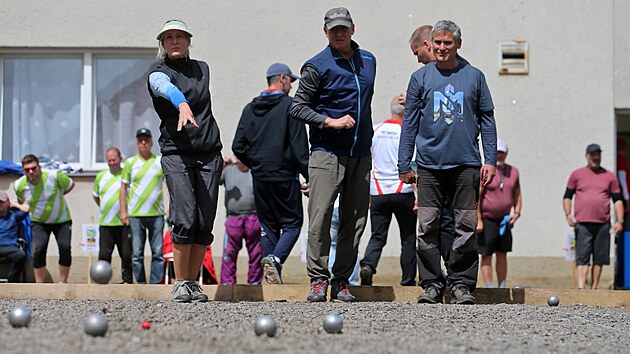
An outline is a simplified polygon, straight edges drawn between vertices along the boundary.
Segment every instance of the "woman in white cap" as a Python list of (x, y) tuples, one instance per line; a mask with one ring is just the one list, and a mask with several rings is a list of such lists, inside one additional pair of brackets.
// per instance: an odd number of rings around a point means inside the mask
[(208, 298), (195, 280), (201, 266), (207, 246), (214, 240), (212, 230), (216, 214), (219, 182), (223, 165), (221, 154), (222, 145), (218, 126), (211, 109), (211, 99), (209, 89), (210, 75), (207, 63), (191, 59), (189, 53), (192, 34), (184, 22), (177, 20), (170, 20), (163, 25), (157, 36), (159, 50), (157, 55), (160, 60), (149, 75), (148, 84), (154, 107), (161, 120), (159, 143), (162, 155), (161, 162), (170, 196), (169, 222), (173, 225), (172, 236), (174, 251), (175, 283), (172, 292), (173, 302), (206, 302)]

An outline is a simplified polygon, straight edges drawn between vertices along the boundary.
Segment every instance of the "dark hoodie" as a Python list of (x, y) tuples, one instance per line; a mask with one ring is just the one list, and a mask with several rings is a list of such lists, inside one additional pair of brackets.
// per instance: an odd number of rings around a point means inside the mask
[(244, 108), (233, 140), (232, 149), (237, 158), (252, 170), (252, 176), (256, 179), (262, 181), (284, 181), (297, 179), (301, 173), (308, 182), (308, 141), (305, 127), (303, 123), (290, 118), (289, 113), (293, 98), (280, 91), (265, 91)]

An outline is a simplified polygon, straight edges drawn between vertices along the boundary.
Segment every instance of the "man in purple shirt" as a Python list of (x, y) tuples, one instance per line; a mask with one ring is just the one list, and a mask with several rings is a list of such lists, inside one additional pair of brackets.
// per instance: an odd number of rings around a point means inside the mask
[[(624, 211), (622, 194), (616, 176), (611, 172), (601, 167), (601, 147), (596, 144), (590, 144), (586, 150), (587, 166), (576, 170), (570, 175), (563, 201), (563, 206), (567, 222), (571, 227), (575, 227), (576, 243), (576, 262), (578, 273), (578, 288), (583, 290), (590, 262), (591, 254), (593, 259), (592, 276), (592, 289), (597, 289), (603, 265), (610, 265), (610, 199), (612, 198), (616, 215), (616, 221), (614, 225), (615, 234), (622, 232)], [(571, 211), (571, 200), (575, 194), (574, 210), (573, 217)]]

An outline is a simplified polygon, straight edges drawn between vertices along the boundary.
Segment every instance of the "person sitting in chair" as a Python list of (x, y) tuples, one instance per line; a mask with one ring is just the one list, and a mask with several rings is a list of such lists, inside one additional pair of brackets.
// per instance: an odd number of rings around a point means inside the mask
[(20, 277), (23, 272), (26, 259), (26, 252), (20, 248), (18, 244), (18, 226), (22, 220), (26, 218), (30, 210), (28, 205), (24, 204), (13, 203), (6, 192), (0, 190), (0, 258), (5, 258), (11, 260), (11, 266), (7, 278), (9, 282), (20, 282)]

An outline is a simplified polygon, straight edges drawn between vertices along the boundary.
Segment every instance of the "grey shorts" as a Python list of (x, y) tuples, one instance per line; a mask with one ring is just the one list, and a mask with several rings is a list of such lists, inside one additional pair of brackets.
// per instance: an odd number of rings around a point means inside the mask
[(214, 238), (212, 231), (217, 209), (219, 183), (223, 166), (223, 160), (220, 153), (204, 154), (170, 155), (162, 156), (161, 162), (170, 197), (169, 222), (174, 226), (171, 235), (174, 244), (198, 244), (207, 245), (211, 244)]
[(606, 223), (577, 223), (575, 227), (576, 245), (576, 265), (590, 265), (591, 254), (593, 258), (593, 264), (598, 265), (610, 265), (610, 230), (611, 226), (610, 221)]

